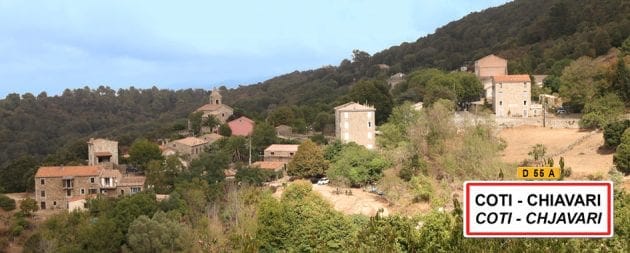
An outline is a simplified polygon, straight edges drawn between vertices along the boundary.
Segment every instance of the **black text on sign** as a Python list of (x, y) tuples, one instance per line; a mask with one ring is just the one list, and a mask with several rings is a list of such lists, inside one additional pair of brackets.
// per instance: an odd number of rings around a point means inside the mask
[(470, 181), (464, 183), (464, 237), (611, 237), (613, 233), (613, 194), (612, 182), (581, 181), (577, 182), (541, 182), (505, 181)]

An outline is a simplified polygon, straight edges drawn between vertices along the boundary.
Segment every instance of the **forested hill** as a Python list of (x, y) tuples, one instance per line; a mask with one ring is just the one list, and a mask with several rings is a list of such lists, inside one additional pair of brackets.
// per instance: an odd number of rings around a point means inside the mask
[[(618, 47), (627, 39), (630, 32), (630, 2), (626, 0), (518, 0), (501, 6), (470, 14), (460, 20), (449, 23), (435, 32), (412, 43), (404, 43), (372, 55), (358, 50), (354, 50), (352, 60), (345, 59), (337, 66), (329, 66), (307, 71), (298, 71), (273, 78), (264, 82), (222, 91), (225, 103), (235, 108), (237, 112), (259, 120), (266, 119), (273, 124), (289, 124), (300, 130), (310, 126), (317, 130), (330, 130), (333, 122), (332, 107), (350, 100), (373, 103), (377, 109), (377, 123), (384, 122), (394, 103), (409, 100), (427, 99), (422, 92), (406, 97), (404, 93), (390, 93), (385, 81), (392, 74), (400, 72), (409, 73), (414, 70), (431, 67), (447, 71), (472, 64), (475, 59), (493, 52), (508, 59), (511, 73), (557, 74), (572, 60), (584, 55), (593, 56), (604, 54), (610, 47)], [(0, 173), (8, 172), (8, 168), (32, 167), (43, 162), (54, 164), (83, 160), (87, 157), (85, 143), (89, 137), (107, 137), (117, 139), (124, 147), (140, 136), (152, 139), (167, 137), (175, 130), (185, 127), (185, 117), (193, 110), (207, 101), (208, 91), (196, 90), (123, 89), (115, 91), (105, 87), (68, 90), (59, 96), (24, 94), (11, 94), (0, 101)], [(435, 85), (450, 85), (454, 82), (470, 84), (470, 76), (454, 74), (441, 79)], [(433, 89), (438, 96), (446, 94), (446, 98), (469, 99), (469, 94), (453, 94), (443, 90)], [(478, 94), (474, 89), (467, 92)]]
[[(584, 56), (595, 56), (604, 54), (612, 47), (618, 47), (630, 34), (630, 2), (626, 0), (518, 0), (500, 6), (473, 13), (457, 21), (452, 22), (436, 30), (433, 34), (420, 38), (416, 42), (406, 43), (386, 49), (371, 56), (365, 52), (355, 51), (352, 60), (344, 59), (339, 66), (300, 72), (295, 72), (274, 78), (258, 84), (231, 89), (225, 100), (248, 111), (262, 113), (281, 105), (301, 105), (308, 107), (318, 104), (317, 108), (330, 108), (330, 104), (348, 91), (350, 85), (361, 78), (377, 78), (382, 79), (399, 72), (408, 73), (414, 69), (434, 67), (445, 70), (453, 70), (465, 65), (472, 67), (474, 60), (491, 53), (496, 54), (508, 59), (510, 73), (550, 74), (558, 74), (569, 60)], [(381, 69), (376, 64), (388, 64), (390, 69)]]

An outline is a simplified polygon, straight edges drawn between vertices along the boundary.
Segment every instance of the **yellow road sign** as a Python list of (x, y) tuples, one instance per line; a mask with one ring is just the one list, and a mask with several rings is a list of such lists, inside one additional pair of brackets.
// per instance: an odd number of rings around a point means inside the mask
[(517, 167), (517, 177), (524, 179), (559, 179), (561, 176), (561, 172), (560, 168), (554, 167)]

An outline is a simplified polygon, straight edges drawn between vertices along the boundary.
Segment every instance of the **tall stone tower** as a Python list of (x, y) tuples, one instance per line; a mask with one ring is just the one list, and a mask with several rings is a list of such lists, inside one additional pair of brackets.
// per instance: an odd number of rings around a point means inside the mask
[(213, 105), (218, 105), (222, 104), (222, 97), (219, 92), (216, 88), (213, 88), (213, 90), (210, 95), (210, 104)]

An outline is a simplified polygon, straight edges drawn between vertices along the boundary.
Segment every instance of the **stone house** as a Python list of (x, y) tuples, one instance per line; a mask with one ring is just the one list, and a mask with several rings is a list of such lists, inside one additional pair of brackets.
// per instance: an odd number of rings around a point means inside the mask
[(228, 121), (228, 125), (231, 130), (233, 136), (250, 136), (253, 132), (254, 127), (256, 123), (252, 120), (244, 116), (241, 117), (236, 119), (229, 122)]
[(203, 118), (207, 118), (210, 114), (211, 115), (218, 119), (221, 123), (225, 123), (229, 117), (233, 114), (233, 109), (229, 106), (222, 103), (222, 97), (219, 92), (215, 87), (210, 95), (209, 103), (204, 105), (196, 110), (195, 112), (203, 112)]
[(475, 61), (475, 74), (480, 80), (484, 88), (485, 92), (485, 97), (488, 102), (492, 101), (493, 90), (492, 89), (492, 76), (499, 76), (508, 75), (507, 60), (493, 54), (489, 55)]
[(267, 162), (282, 162), (287, 163), (291, 161), (293, 157), (297, 152), (299, 145), (293, 144), (272, 144), (264, 150), (264, 155), (263, 160)]
[(143, 190), (145, 181), (145, 177), (141, 176), (124, 176), (117, 170), (107, 169), (102, 166), (49, 166), (47, 167), (40, 167), (35, 174), (35, 199), (39, 205), (40, 209), (70, 209), (71, 205), (73, 209), (80, 208), (81, 203), (85, 203), (85, 199), (100, 193), (106, 196), (114, 197), (136, 193)]
[(497, 117), (530, 117), (531, 95), (531, 81), (529, 75), (500, 75), (492, 77), (493, 83), (493, 108)]
[(173, 150), (180, 155), (185, 157), (191, 160), (198, 158), (201, 153), (204, 152), (205, 147), (210, 143), (203, 139), (198, 138), (194, 137), (186, 137), (186, 138), (175, 140), (170, 142), (166, 144), (165, 150), (169, 149)]
[(355, 102), (351, 102), (336, 107), (334, 108), (335, 112), (335, 136), (344, 143), (354, 142), (364, 146), (368, 149), (373, 149), (375, 146), (375, 109), (373, 106), (363, 105)]
[(88, 146), (88, 165), (105, 165), (109, 164), (118, 165), (118, 160), (119, 156), (118, 151), (118, 142), (105, 139), (96, 139), (92, 138), (87, 142)]

